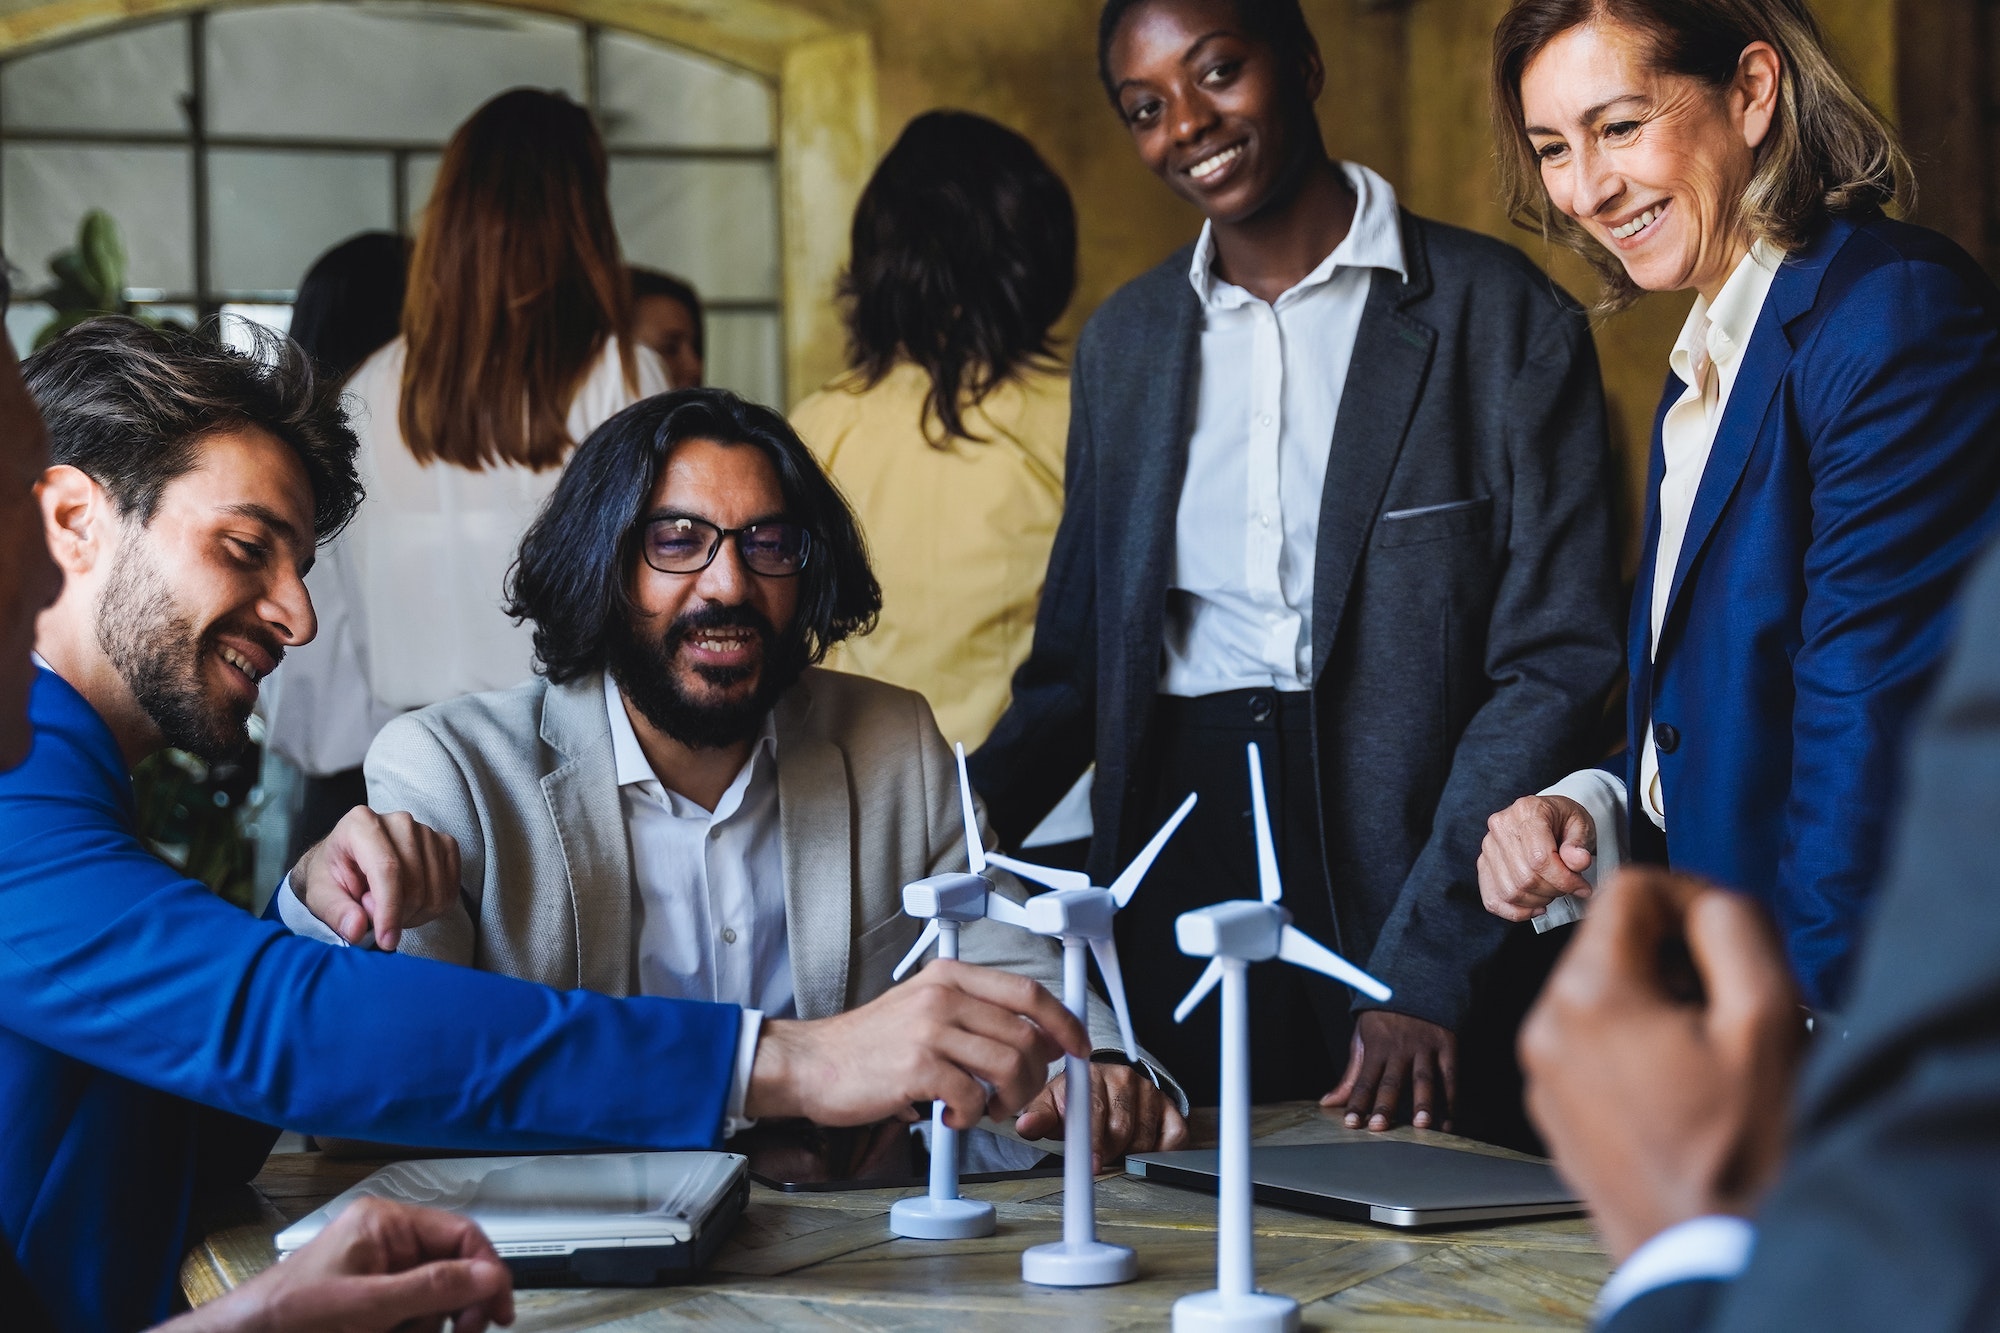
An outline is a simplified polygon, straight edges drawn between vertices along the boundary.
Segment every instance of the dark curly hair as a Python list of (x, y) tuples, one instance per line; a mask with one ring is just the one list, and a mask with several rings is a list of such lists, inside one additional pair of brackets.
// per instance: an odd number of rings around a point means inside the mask
[(1073, 296), (1076, 279), (1076, 219), (1068, 188), (1024, 137), (984, 117), (958, 111), (932, 111), (913, 119), (878, 166), (859, 200), (853, 220), (850, 263), (838, 286), (849, 337), (849, 364), (871, 387), (904, 358), (924, 368), (932, 382), (923, 413), (927, 436), (933, 418), (943, 427), (940, 447), (951, 437), (972, 439), (961, 413), (1034, 360), (1054, 355), (1050, 330)]
[(790, 631), (807, 661), (817, 663), (836, 642), (871, 629), (882, 603), (860, 531), (846, 503), (783, 416), (725, 390), (690, 387), (642, 400), (606, 420), (574, 451), (556, 487), (525, 535), (507, 579), (507, 614), (534, 624), (534, 643), (541, 672), (559, 684), (605, 667), (608, 643), (630, 608), (629, 578), (637, 560), (642, 524), (660, 472), (675, 445), (693, 438), (756, 446), (771, 460), (779, 478), (786, 518), (811, 532), (812, 555), (802, 573), (798, 613)]
[(126, 316), (107, 316), (79, 323), (22, 363), (22, 376), (46, 423), (54, 463), (81, 469), (107, 491), (121, 516), (149, 524), (167, 484), (197, 466), (202, 440), (219, 431), (248, 427), (265, 430), (288, 446), (300, 461), (313, 493), (315, 539), (323, 545), (345, 527), (364, 497), (354, 460), (359, 445), (342, 408), (340, 384), (317, 371), (311, 358), (290, 340), (245, 323), (250, 350), (238, 351), (222, 344), (215, 321), (196, 332), (151, 326)]

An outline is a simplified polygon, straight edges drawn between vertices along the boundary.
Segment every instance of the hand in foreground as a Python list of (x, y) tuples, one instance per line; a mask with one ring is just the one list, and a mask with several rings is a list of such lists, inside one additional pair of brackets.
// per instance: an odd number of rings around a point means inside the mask
[(1760, 908), (1739, 895), (1666, 871), (1625, 869), (1610, 885), (1553, 974), (1522, 1030), (1520, 1046), (1530, 1116), (1552, 1149), (1560, 1173), (1582, 1193), (1611, 1252), (1620, 1264), (1654, 1234), (1701, 1215), (1751, 1212), (1783, 1161), (1790, 1091), (1804, 1033), (1799, 1004), (1785, 959)]
[(408, 813), (379, 814), (365, 807), (354, 807), (339, 822), (329, 836), (306, 851), (292, 873), (292, 890), (309, 911), (351, 944), (359, 943), (372, 927), (378, 948), (394, 951), (402, 930), (434, 921), (458, 901), (460, 890), (460, 852), (455, 839), (419, 823)]
[(1346, 1107), (1345, 1127), (1384, 1131), (1395, 1125), (1406, 1088), (1411, 1096), (1412, 1123), (1418, 1128), (1451, 1129), (1450, 1110), (1455, 1097), (1456, 1037), (1451, 1030), (1425, 1020), (1385, 1010), (1366, 1010), (1357, 1016), (1351, 1044), (1350, 1061), (1341, 1083), (1319, 1100), (1322, 1108)]
[(1593, 819), (1580, 803), (1563, 796), (1528, 796), (1490, 817), (1477, 866), (1479, 888), (1487, 911), (1515, 923), (1543, 915), (1548, 903), (1565, 893), (1588, 899), (1593, 889), (1580, 873), (1593, 863), (1597, 833)]
[[(1184, 1145), (1187, 1138), (1187, 1123), (1172, 1100), (1140, 1069), (1132, 1065), (1094, 1062), (1090, 1063), (1093, 1173), (1129, 1152), (1171, 1151)], [(1018, 1118), (1014, 1129), (1025, 1139), (1052, 1139), (1062, 1134), (1066, 1112), (1067, 1078), (1060, 1074), (1044, 1087)]]
[(825, 1019), (805, 1021), (767, 1020), (760, 1036), (744, 1108), (750, 1117), (797, 1116), (828, 1126), (854, 1125), (894, 1117), (913, 1122), (933, 1099), (947, 1102), (946, 1123), (956, 1129), (969, 1129), (989, 1112), (1006, 1115), (1025, 1105), (1043, 1086), (1049, 1061), (1067, 1052), (1085, 1057), (1091, 1048), (1084, 1027), (1033, 979), (950, 960), (936, 960), (916, 976), (857, 1009)]
[(448, 1317), (455, 1333), (482, 1333), (492, 1324), (512, 1324), (514, 1308), (510, 1275), (479, 1227), (461, 1216), (379, 1199), (363, 1199), (348, 1208), (308, 1245), (229, 1294), (163, 1326), (155, 1333), (392, 1333), (441, 1330)]

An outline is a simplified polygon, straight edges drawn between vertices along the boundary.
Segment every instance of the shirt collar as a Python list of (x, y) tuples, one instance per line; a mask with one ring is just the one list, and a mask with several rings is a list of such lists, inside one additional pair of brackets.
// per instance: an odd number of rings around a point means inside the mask
[[(645, 755), (624, 705), (622, 696), (610, 672), (603, 672), (606, 705), (612, 740), (617, 784), (621, 787), (642, 783), (658, 783), (659, 779)], [(774, 715), (767, 713), (745, 769), (752, 768), (766, 753), (775, 759), (776, 741)]]
[[(1338, 163), (1357, 196), (1355, 213), (1346, 236), (1313, 271), (1278, 299), (1281, 303), (1328, 281), (1338, 268), (1379, 268), (1391, 271), (1408, 281), (1397, 200), (1392, 186), (1374, 170), (1357, 163)], [(1195, 247), (1188, 278), (1202, 304), (1212, 308), (1234, 308), (1252, 299), (1245, 290), (1218, 277), (1212, 272), (1215, 255), (1212, 223), (1205, 222)]]
[(1672, 370), (1685, 384), (1695, 385), (1697, 368), (1704, 358), (1725, 368), (1737, 358), (1750, 339), (1785, 253), (1760, 237), (1730, 275), (1712, 304), (1704, 297), (1698, 297), (1685, 322), (1669, 359)]

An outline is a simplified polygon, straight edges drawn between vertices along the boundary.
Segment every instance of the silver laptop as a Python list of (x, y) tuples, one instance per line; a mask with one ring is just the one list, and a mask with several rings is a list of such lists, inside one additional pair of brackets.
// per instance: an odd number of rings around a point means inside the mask
[[(1584, 1205), (1545, 1162), (1498, 1157), (1421, 1143), (1386, 1141), (1254, 1147), (1251, 1153), (1252, 1196), (1260, 1202), (1342, 1218), (1402, 1227), (1415, 1227), (1552, 1216), (1581, 1212)], [(1126, 1171), (1147, 1180), (1214, 1193), (1217, 1188), (1217, 1152), (1211, 1149), (1128, 1155)]]
[(654, 1286), (687, 1278), (706, 1264), (748, 1201), (747, 1160), (741, 1155), (718, 1152), (640, 1152), (632, 1153), (413, 1160), (389, 1164), (275, 1237), (281, 1259), (307, 1244), (357, 1198), (379, 1197), (452, 1211), (470, 1218), (481, 1227), (520, 1285)]

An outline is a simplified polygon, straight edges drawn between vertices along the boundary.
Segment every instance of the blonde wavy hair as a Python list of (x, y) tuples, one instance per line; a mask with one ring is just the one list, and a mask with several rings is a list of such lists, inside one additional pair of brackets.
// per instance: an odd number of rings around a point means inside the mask
[(1614, 23), (1642, 35), (1654, 70), (1691, 77), (1719, 94), (1735, 79), (1742, 50), (1756, 41), (1770, 43), (1780, 58), (1780, 102), (1772, 128), (1757, 150), (1754, 174), (1738, 205), (1739, 221), (1749, 234), (1787, 251), (1803, 246), (1829, 217), (1910, 209), (1916, 188), (1911, 164), (1890, 125), (1831, 58), (1821, 27), (1803, 0), (1516, 0), (1494, 32), (1491, 95), (1498, 165), (1505, 204), (1511, 221), (1583, 256), (1603, 281), (1597, 309), (1606, 313), (1627, 307), (1642, 294), (1614, 255), (1550, 202), (1526, 128), (1520, 85), (1526, 66), (1559, 35), (1590, 22)]

